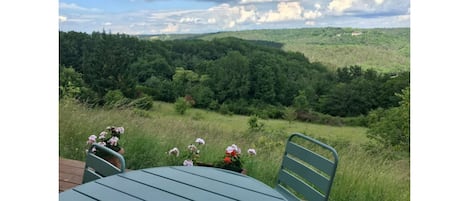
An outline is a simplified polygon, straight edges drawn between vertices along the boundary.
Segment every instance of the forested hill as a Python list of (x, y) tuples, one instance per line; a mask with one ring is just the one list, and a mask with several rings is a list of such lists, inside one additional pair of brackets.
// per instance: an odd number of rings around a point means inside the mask
[(366, 29), (350, 28), (328, 27), (326, 28), (279, 29), (271, 30), (254, 30), (227, 32), (212, 33), (208, 34), (185, 34), (155, 35), (139, 36), (140, 38), (149, 39), (169, 40), (180, 39), (199, 39), (210, 40), (214, 38), (231, 37), (235, 37), (247, 40), (264, 41), (274, 42), (281, 45), (283, 50), (303, 53), (311, 62), (320, 62), (326, 65), (333, 70), (337, 68), (353, 65), (359, 65), (365, 69), (372, 68), (380, 72), (410, 71), (410, 28), (382, 28)]
[[(335, 116), (349, 117), (365, 114), (374, 109), (397, 106), (400, 99), (394, 94), (409, 86), (409, 72), (391, 73), (379, 73), (372, 69), (363, 69), (359, 66), (349, 66), (332, 71), (326, 66), (317, 62), (312, 64), (302, 53), (286, 52), (278, 48), (236, 38), (215, 38), (211, 40), (144, 40), (124, 34), (112, 34), (95, 32), (91, 34), (81, 33), (73, 32), (59, 32), (60, 97), (73, 97), (92, 105), (103, 105), (128, 100), (144, 98), (172, 102), (183, 97), (196, 107), (231, 113), (250, 115), (256, 114), (262, 117), (281, 118), (286, 114), (286, 108), (291, 107), (306, 114), (318, 112)], [(311, 116), (305, 115), (307, 120), (311, 120)]]

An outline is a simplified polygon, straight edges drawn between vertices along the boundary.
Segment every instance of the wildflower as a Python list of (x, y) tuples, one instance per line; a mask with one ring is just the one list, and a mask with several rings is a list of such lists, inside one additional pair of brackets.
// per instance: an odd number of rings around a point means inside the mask
[(194, 141), (200, 145), (203, 144), (205, 144), (205, 142), (202, 138), (198, 138)]
[(96, 137), (97, 139), (96, 135), (92, 135), (90, 136), (89, 137), (87, 143), (88, 144), (92, 144), (96, 142)]
[(256, 150), (251, 148), (249, 149), (248, 150), (248, 154), (251, 155), (256, 155)]
[(107, 137), (105, 137), (107, 133), (107, 132), (104, 131), (99, 134), (99, 139), (104, 139)]
[(188, 148), (192, 153), (196, 153), (198, 150), (196, 146), (192, 144), (191, 143), (188, 147)]
[(224, 163), (226, 164), (230, 164), (232, 162), (230, 157), (226, 156), (224, 159)]
[(187, 160), (184, 160), (183, 165), (186, 166), (193, 166), (193, 161), (189, 159), (185, 159)]
[(108, 143), (112, 146), (117, 146), (117, 143), (119, 139), (116, 137), (114, 136), (108, 140)]
[(169, 156), (170, 155), (174, 155), (179, 156), (179, 149), (176, 147), (174, 147), (174, 148), (168, 151)]
[(125, 130), (123, 127), (117, 127), (116, 129), (115, 127), (115, 132), (120, 133), (118, 134), (123, 134)]
[(232, 145), (227, 147), (226, 149), (226, 153), (228, 154), (232, 154), (230, 155), (234, 156), (241, 153), (241, 149), (236, 146), (238, 145), (233, 144)]

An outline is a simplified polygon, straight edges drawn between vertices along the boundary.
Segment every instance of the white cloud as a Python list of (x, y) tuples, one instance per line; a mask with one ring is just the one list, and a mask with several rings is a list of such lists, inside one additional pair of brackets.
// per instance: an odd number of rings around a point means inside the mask
[(320, 9), (321, 7), (322, 6), (318, 3), (317, 3), (314, 5), (316, 9)]
[(267, 13), (260, 17), (259, 21), (262, 22), (274, 22), (292, 20), (296, 20), (301, 19), (301, 15), (303, 11), (303, 6), (302, 8), (299, 2), (280, 2), (277, 6), (277, 11), (273, 11), (271, 10)]
[(207, 20), (208, 24), (214, 24), (218, 21), (214, 18), (210, 18)]
[(256, 10), (252, 9), (253, 10), (246, 10), (245, 7), (240, 7), (239, 12), (240, 17), (239, 17), (237, 21), (238, 23), (242, 23), (248, 21), (255, 21), (256, 19)]
[(196, 24), (200, 22), (201, 20), (200, 18), (190, 17), (184, 17), (180, 19), (179, 22), (182, 23), (191, 23)]
[(398, 21), (408, 21), (410, 19), (410, 15), (402, 15), (398, 16)]
[(333, 0), (333, 1), (329, 3), (328, 8), (331, 11), (335, 13), (341, 13), (345, 10), (353, 6), (352, 5), (353, 0)]
[(243, 4), (259, 3), (272, 2), (273, 2), (273, 0), (242, 0), (238, 3)]
[(315, 24), (315, 22), (313, 21), (307, 21), (306, 20), (305, 25), (314, 26)]
[(59, 22), (63, 22), (67, 21), (67, 17), (65, 16), (60, 16), (59, 14)]
[(105, 26), (111, 26), (113, 24), (110, 22), (106, 22), (102, 24)]
[(303, 15), (304, 17), (304, 19), (314, 19), (318, 17), (322, 16), (322, 13), (317, 10), (315, 11), (305, 11)]
[(170, 23), (166, 25), (168, 26), (160, 31), (162, 32), (160, 33), (174, 33), (178, 32), (179, 28), (179, 25), (177, 24)]
[(383, 0), (374, 0), (377, 5), (379, 5), (383, 3), (385, 1)]
[(66, 9), (82, 11), (99, 11), (99, 9), (95, 8), (88, 8), (82, 7), (74, 3), (63, 3), (63, 2), (59, 4), (59, 9)]

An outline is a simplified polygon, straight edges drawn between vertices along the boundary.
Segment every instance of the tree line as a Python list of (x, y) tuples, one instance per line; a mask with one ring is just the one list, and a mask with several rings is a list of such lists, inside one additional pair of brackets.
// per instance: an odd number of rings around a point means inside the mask
[(363, 70), (360, 66), (347, 66), (331, 71), (323, 64), (317, 62), (311, 63), (303, 54), (296, 52), (286, 52), (275, 46), (257, 41), (249, 41), (231, 37), (213, 39), (209, 41), (196, 39), (163, 41), (159, 40), (143, 40), (124, 34), (113, 34), (102, 32), (94, 32), (90, 34), (71, 31), (67, 32), (59, 31), (59, 84), (60, 98), (68, 96), (92, 106), (101, 106), (114, 102), (134, 103), (147, 109), (152, 107), (144, 101), (158, 100), (168, 102), (174, 102), (182, 97), (191, 101), (192, 106), (221, 112), (248, 115), (256, 115), (263, 118), (285, 118), (291, 110), (295, 111), (297, 119), (314, 122), (326, 116), (330, 119), (359, 117), (379, 108), (385, 109), (399, 106), (401, 99), (397, 94), (410, 85), (410, 72), (380, 73), (372, 69)]

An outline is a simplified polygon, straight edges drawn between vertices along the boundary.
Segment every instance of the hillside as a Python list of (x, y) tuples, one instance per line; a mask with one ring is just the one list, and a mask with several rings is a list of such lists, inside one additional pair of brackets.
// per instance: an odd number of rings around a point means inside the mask
[(230, 32), (223, 32), (199, 35), (195, 34), (178, 35), (140, 36), (140, 38), (151, 39), (169, 40), (191, 38), (207, 40), (224, 37), (235, 37), (248, 40), (267, 41), (283, 44), (282, 49), (287, 51), (300, 52), (304, 54), (311, 62), (320, 62), (333, 69), (353, 65), (359, 65), (365, 69), (372, 68), (381, 72), (410, 71), (410, 28), (388, 28), (364, 29), (342, 28), (304, 28), (302, 29), (257, 30)]

